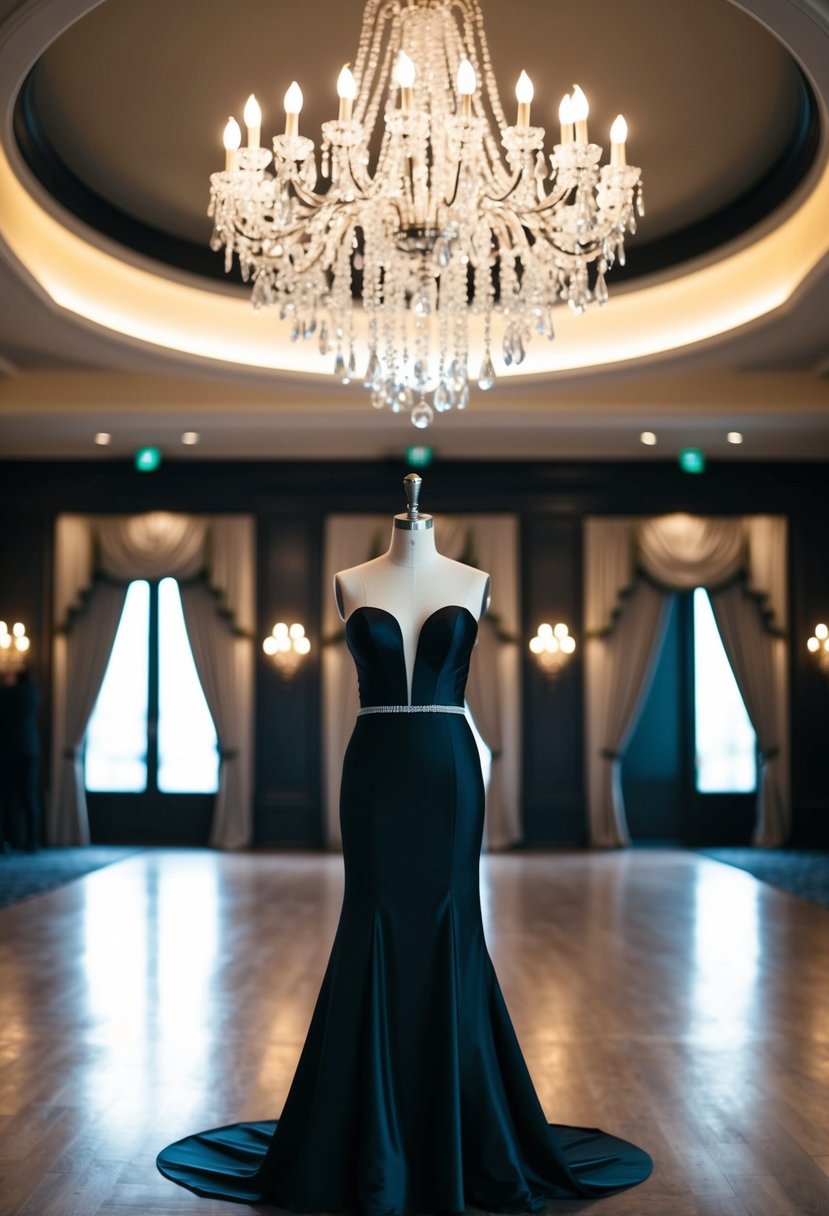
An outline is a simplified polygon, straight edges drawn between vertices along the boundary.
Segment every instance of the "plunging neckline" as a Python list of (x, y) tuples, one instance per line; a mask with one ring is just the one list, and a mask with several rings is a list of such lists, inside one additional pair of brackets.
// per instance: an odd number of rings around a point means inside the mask
[(411, 683), (410, 687), (405, 660), (405, 643), (402, 627), (397, 617), (391, 611), (376, 605), (365, 604), (355, 608), (346, 619), (344, 626), (346, 633), (351, 620), (359, 613), (365, 611), (371, 611), (380, 613), (392, 620), (396, 626), (401, 645), (401, 652), (408, 706), (413, 704), (412, 697), (415, 687), (415, 680), (422, 639), (424, 631), (429, 622), (441, 613), (452, 609), (465, 613), (474, 623), (477, 635), (479, 621), (465, 605), (449, 604), (440, 606), (428, 615), (423, 621), (418, 631), (415, 649)]

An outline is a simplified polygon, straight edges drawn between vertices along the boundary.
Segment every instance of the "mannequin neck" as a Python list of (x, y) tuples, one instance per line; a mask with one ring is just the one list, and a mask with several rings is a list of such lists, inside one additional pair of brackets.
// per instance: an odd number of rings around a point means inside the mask
[(424, 567), (437, 560), (440, 556), (436, 548), (433, 527), (415, 530), (408, 530), (393, 526), (390, 546), (386, 554), (387, 559), (396, 565), (411, 568)]

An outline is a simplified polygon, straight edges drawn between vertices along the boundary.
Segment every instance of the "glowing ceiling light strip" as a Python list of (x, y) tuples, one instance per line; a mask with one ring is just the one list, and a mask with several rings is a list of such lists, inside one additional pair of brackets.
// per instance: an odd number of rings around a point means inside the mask
[[(23, 267), (58, 306), (102, 328), (154, 346), (214, 362), (326, 377), (313, 348), (289, 341), (288, 326), (252, 311), (248, 299), (183, 283), (126, 262), (67, 228), (28, 192), (0, 148), (0, 195), (4, 200), (0, 222), (0, 235)], [(624, 363), (693, 345), (757, 320), (783, 305), (829, 250), (829, 166), (825, 166), (813, 189), (791, 215), (752, 245), (691, 273), (615, 296), (612, 307), (577, 319), (562, 307), (557, 323), (562, 342), (532, 344), (522, 366), (505, 369), (505, 376), (525, 377)]]

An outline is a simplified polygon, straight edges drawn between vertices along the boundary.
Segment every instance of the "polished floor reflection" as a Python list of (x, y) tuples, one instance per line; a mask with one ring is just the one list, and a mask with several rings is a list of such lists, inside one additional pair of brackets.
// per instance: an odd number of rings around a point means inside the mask
[[(550, 1203), (550, 1212), (638, 1216), (754, 1216), (829, 1213), (829, 913), (691, 852), (636, 852), (498, 855), (483, 859), (481, 876), (486, 937), (529, 1067), (550, 1120), (605, 1128), (643, 1145), (655, 1158), (654, 1176), (640, 1188), (604, 1201)], [(337, 923), (342, 892), (341, 859), (324, 855), (223, 855), (205, 851), (147, 852), (0, 912), (0, 1216), (132, 1216), (245, 1212), (244, 1208), (200, 1199), (157, 1176), (153, 1159), (159, 1147), (191, 1131), (224, 1122), (278, 1116), (301, 1047)]]

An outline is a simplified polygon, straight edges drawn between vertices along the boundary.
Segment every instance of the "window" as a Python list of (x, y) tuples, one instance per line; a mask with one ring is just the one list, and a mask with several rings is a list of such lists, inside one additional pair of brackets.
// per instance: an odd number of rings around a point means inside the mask
[(756, 738), (717, 627), (707, 590), (698, 586), (693, 593), (694, 652), (695, 748), (696, 788), (701, 793), (749, 793), (756, 789)]
[(178, 585), (173, 578), (152, 584), (142, 580), (130, 584), (107, 670), (87, 731), (85, 754), (85, 780), (88, 791), (135, 793), (156, 790), (162, 793), (214, 793), (218, 787), (219, 756), (216, 732), (199, 679), (186, 630)]
[(186, 630), (178, 585), (174, 579), (166, 578), (159, 584), (159, 701), (158, 724), (158, 789), (169, 793), (192, 792), (212, 793), (218, 789), (218, 756), (216, 731), (203, 693)]

